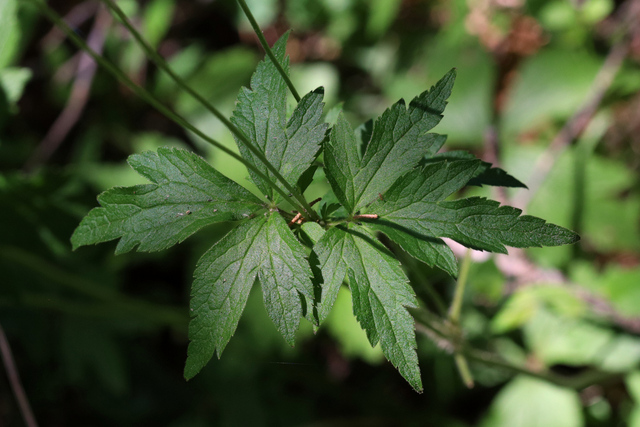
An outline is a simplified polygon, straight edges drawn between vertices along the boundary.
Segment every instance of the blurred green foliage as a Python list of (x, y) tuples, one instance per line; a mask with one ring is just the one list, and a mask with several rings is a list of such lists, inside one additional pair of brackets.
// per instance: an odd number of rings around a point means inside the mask
[[(468, 340), (474, 347), (494, 351), (508, 361), (573, 376), (592, 369), (608, 380), (579, 391), (472, 362), (477, 387), (468, 391), (462, 386), (451, 357), (424, 336), (418, 347), (425, 393), (417, 396), (367, 342), (350, 312), (349, 292), (344, 288), (326, 325), (314, 335), (306, 323), (294, 349), (287, 346), (268, 319), (258, 290), (253, 291), (238, 329), (221, 360), (210, 363), (201, 376), (186, 384), (181, 376), (186, 348), (187, 302), (194, 262), (226, 231), (225, 226), (212, 227), (176, 248), (157, 254), (136, 253), (114, 258), (111, 243), (71, 252), (69, 236), (103, 189), (142, 182), (125, 163), (126, 156), (162, 146), (188, 147), (206, 157), (217, 169), (251, 189), (247, 170), (157, 114), (99, 69), (80, 117), (49, 158), (29, 163), (63, 108), (78, 101), (68, 97), (83, 71), (76, 69), (78, 54), (26, 1), (0, 0), (0, 323), (7, 333), (29, 399), (42, 425), (293, 426), (355, 425), (522, 426), (640, 426), (640, 198), (638, 176), (640, 165), (637, 113), (640, 103), (640, 52), (630, 52), (589, 126), (570, 148), (557, 157), (543, 185), (535, 191), (526, 212), (566, 227), (577, 227), (583, 237), (579, 246), (528, 250), (527, 254), (538, 268), (556, 268), (570, 280), (570, 285), (524, 282), (517, 289), (495, 259), (478, 260), (472, 267), (463, 318)], [(339, 104), (355, 126), (397, 101), (420, 93), (451, 67), (458, 67), (458, 80), (439, 132), (448, 134), (449, 145), (488, 155), (484, 137), (494, 125), (500, 138), (499, 159), (505, 169), (527, 184), (538, 158), (564, 124), (588, 100), (594, 79), (613, 43), (621, 3), (610, 0), (455, 1), (389, 0), (287, 0), (248, 2), (271, 43), (290, 27), (293, 80), (301, 92), (325, 85), (329, 109)], [(120, 1), (120, 5), (179, 75), (228, 116), (240, 86), (246, 85), (262, 53), (234, 1), (196, 2), (185, 0)], [(222, 125), (154, 68), (121, 26), (108, 26), (103, 54), (207, 134), (235, 149), (232, 138)], [(497, 34), (504, 40), (520, 16), (535, 22), (530, 50), (516, 58), (506, 89), (497, 89), (496, 82), (504, 82), (503, 61), (489, 41)], [(446, 302), (451, 298), (454, 280), (415, 261), (407, 272), (420, 299), (435, 311), (433, 291)], [(83, 38), (90, 35), (96, 10), (90, 2), (50, 1)], [(8, 382), (0, 380), (0, 420), (4, 426), (23, 425)], [(324, 195), (328, 188), (313, 183), (306, 194), (311, 199)], [(488, 194), (483, 187), (468, 193)]]

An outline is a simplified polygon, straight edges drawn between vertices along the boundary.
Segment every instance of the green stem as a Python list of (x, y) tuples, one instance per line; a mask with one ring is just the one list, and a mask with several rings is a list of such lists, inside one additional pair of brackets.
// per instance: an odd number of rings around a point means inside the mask
[(267, 55), (273, 63), (282, 77), (297, 102), (300, 102), (300, 97), (288, 75), (284, 70), (279, 62), (276, 58), (266, 40), (257, 22), (253, 16), (245, 1), (246, 0), (237, 0), (239, 4), (249, 21)]
[(457, 281), (453, 300), (449, 310), (449, 320), (455, 325), (459, 324), (461, 309), (468, 276), (469, 270), (471, 263), (471, 250), (467, 249), (461, 265), (459, 276)]
[(570, 388), (577, 390), (581, 390), (589, 386), (620, 378), (623, 374), (619, 373), (607, 372), (592, 370), (588, 370), (580, 374), (571, 377), (557, 374), (547, 371), (534, 371), (526, 367), (513, 364), (494, 354), (485, 351), (474, 349), (466, 348), (461, 351), (469, 360), (481, 363), (486, 365), (504, 369), (517, 374), (522, 374), (550, 382), (559, 386)]
[(456, 285), (454, 296), (448, 315), (449, 320), (455, 331), (455, 340), (456, 342), (454, 356), (455, 363), (464, 384), (469, 388), (473, 387), (474, 381), (468, 366), (467, 360), (464, 355), (460, 350), (462, 346), (463, 340), (462, 332), (460, 328), (460, 318), (463, 299), (471, 263), (471, 250), (467, 249), (461, 265), (460, 272)]
[[(588, 370), (578, 375), (570, 377), (547, 371), (536, 371), (524, 366), (512, 363), (493, 353), (472, 348), (466, 345), (456, 344), (437, 319), (428, 315), (422, 310), (410, 310), (416, 319), (416, 330), (435, 342), (438, 347), (446, 351), (453, 352), (456, 363), (464, 380), (465, 371), (470, 375), (467, 365), (460, 369), (458, 355), (464, 358), (484, 365), (502, 369), (515, 374), (521, 374), (546, 381), (564, 387), (580, 390), (592, 385), (616, 379), (621, 377), (621, 373), (616, 373)], [(466, 365), (466, 360), (462, 363)]]
[(149, 58), (156, 66), (168, 74), (177, 85), (195, 99), (217, 118), (239, 139), (241, 143), (255, 155), (283, 185), (287, 191), (295, 197), (308, 215), (315, 219), (314, 213), (302, 195), (292, 186), (287, 181), (269, 161), (264, 154), (247, 138), (245, 134), (228, 119), (207, 100), (187, 84), (180, 76), (175, 73), (161, 55), (144, 39), (119, 6), (112, 0), (102, 0), (120, 19), (122, 23), (133, 36)]
[(87, 53), (98, 63), (135, 93), (168, 118), (183, 127), (240, 162), (262, 179), (276, 191), (288, 202), (293, 206), (302, 211), (307, 212), (312, 216), (311, 209), (307, 210), (302, 203), (297, 203), (286, 192), (273, 182), (261, 171), (254, 165), (239, 155), (212, 138), (208, 136), (192, 125), (185, 119), (165, 106), (153, 95), (144, 89), (131, 81), (123, 72), (110, 62), (95, 52), (79, 37), (75, 33), (52, 9), (40, 0), (30, 0), (39, 6), (42, 13), (56, 25), (81, 49)]

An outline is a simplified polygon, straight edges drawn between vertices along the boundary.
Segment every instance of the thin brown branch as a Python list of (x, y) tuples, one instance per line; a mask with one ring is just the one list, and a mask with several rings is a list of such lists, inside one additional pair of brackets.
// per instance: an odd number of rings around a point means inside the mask
[(538, 158), (532, 173), (527, 182), (529, 190), (523, 190), (514, 198), (513, 205), (524, 210), (535, 195), (546, 178), (562, 151), (581, 135), (594, 116), (613, 80), (621, 67), (629, 49), (627, 38), (623, 37), (620, 41), (614, 44), (597, 74), (593, 82), (591, 92), (584, 103), (565, 124), (542, 155)]
[[(73, 7), (63, 18), (66, 23), (72, 28), (76, 28), (80, 26), (96, 14), (99, 4), (97, 0), (88, 0)], [(41, 44), (46, 50), (52, 50), (56, 48), (64, 41), (66, 37), (63, 31), (55, 25), (42, 39)]]
[(20, 409), (24, 422), (27, 427), (37, 427), (38, 425), (21, 382), (7, 337), (1, 325), (0, 326), (0, 352), (3, 362), (12, 390)]
[[(31, 171), (48, 160), (59, 147), (80, 118), (89, 98), (91, 87), (97, 68), (97, 64), (88, 53), (82, 52), (79, 59), (75, 78), (69, 99), (67, 104), (25, 166), (26, 171)], [(87, 43), (94, 51), (101, 52), (105, 41), (107, 29), (111, 25), (112, 17), (104, 7), (100, 7), (96, 15), (93, 27), (88, 37)]]

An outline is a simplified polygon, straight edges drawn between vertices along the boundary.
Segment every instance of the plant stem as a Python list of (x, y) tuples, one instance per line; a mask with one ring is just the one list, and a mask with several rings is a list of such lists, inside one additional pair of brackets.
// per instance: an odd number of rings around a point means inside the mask
[(267, 55), (273, 63), (282, 77), (297, 102), (300, 102), (300, 97), (292, 82), (273, 53), (264, 36), (258, 24), (246, 3), (245, 0), (237, 0), (239, 4), (249, 21), (261, 44)]
[(467, 249), (461, 265), (459, 276), (457, 281), (453, 300), (449, 310), (448, 319), (455, 325), (459, 324), (461, 309), (468, 276), (469, 270), (471, 263), (471, 250)]
[(601, 383), (608, 380), (612, 380), (620, 377), (624, 374), (617, 373), (588, 370), (583, 373), (570, 377), (547, 371), (534, 371), (524, 366), (520, 366), (509, 362), (494, 354), (485, 351), (474, 349), (466, 348), (461, 351), (468, 359), (485, 364), (486, 365), (504, 369), (518, 374), (522, 374), (550, 382), (559, 386), (571, 388), (577, 390), (583, 389), (591, 385)]
[(288, 192), (293, 195), (308, 214), (314, 219), (319, 219), (314, 217), (314, 212), (307, 203), (303, 196), (291, 185), (286, 180), (259, 149), (249, 140), (245, 134), (228, 119), (207, 100), (187, 84), (180, 76), (175, 73), (161, 55), (150, 45), (144, 39), (119, 6), (112, 0), (102, 0), (120, 19), (122, 23), (133, 36), (151, 61), (159, 68), (168, 74), (177, 85), (195, 99), (225, 125), (240, 141), (245, 146), (256, 156), (283, 185)]
[(455, 339), (457, 342), (455, 346), (454, 358), (456, 366), (463, 382), (468, 388), (474, 387), (474, 381), (468, 366), (467, 360), (464, 355), (460, 350), (463, 340), (462, 332), (460, 328), (460, 319), (461, 309), (469, 271), (471, 263), (471, 250), (467, 249), (461, 265), (459, 276), (457, 281), (453, 300), (448, 314), (448, 318), (455, 331)]
[[(75, 33), (48, 5), (39, 0), (30, 0), (38, 5), (44, 15), (62, 30), (78, 47), (88, 53), (98, 63), (135, 93), (168, 118), (183, 127), (240, 162), (262, 179), (283, 197), (289, 203), (301, 211), (307, 212), (310, 217), (314, 215), (311, 209), (306, 209), (304, 205), (309, 205), (306, 203), (298, 203), (286, 192), (268, 178), (269, 177), (252, 164), (239, 155), (212, 138), (208, 136), (191, 124), (180, 115), (172, 111), (164, 105), (153, 95), (140, 86), (131, 81), (128, 76), (109, 61), (99, 55), (94, 51), (79, 37)], [(288, 182), (285, 187), (289, 186)]]
[[(503, 369), (515, 374), (522, 374), (539, 379), (564, 387), (580, 390), (592, 385), (619, 378), (623, 374), (590, 370), (578, 375), (570, 377), (547, 371), (536, 371), (524, 366), (512, 363), (493, 353), (473, 348), (454, 341), (442, 326), (441, 322), (422, 310), (410, 310), (416, 321), (416, 331), (433, 340), (437, 347), (447, 352), (453, 352), (456, 363), (465, 384), (469, 384), (465, 379), (463, 372), (470, 373), (467, 365), (460, 370), (458, 355), (466, 359), (488, 366)], [(462, 363), (466, 365), (466, 360)]]
[(465, 385), (469, 389), (474, 387), (474, 380), (465, 357), (462, 353), (459, 352), (454, 354), (454, 359), (456, 366)]
[(37, 427), (38, 425), (21, 382), (18, 371), (16, 367), (10, 346), (7, 338), (1, 325), (0, 327), (0, 352), (12, 390), (20, 409), (24, 422), (27, 427)]

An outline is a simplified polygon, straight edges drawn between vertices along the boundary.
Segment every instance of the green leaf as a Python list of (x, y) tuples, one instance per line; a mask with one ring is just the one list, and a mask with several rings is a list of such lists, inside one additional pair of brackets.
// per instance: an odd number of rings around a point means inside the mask
[[(219, 357), (235, 331), (253, 283), (258, 279), (262, 286), (264, 301), (269, 315), (288, 343), (292, 345), (305, 307), (310, 309), (313, 298), (313, 286), (310, 278), (312, 274), (303, 249), (281, 216), (275, 212), (240, 224), (205, 253), (198, 263), (191, 295), (192, 320), (189, 326), (189, 339), (188, 356), (184, 372), (185, 378), (190, 379), (204, 367), (215, 351)], [(309, 309), (307, 315), (311, 317)]]
[(535, 378), (520, 376), (513, 380), (501, 390), (493, 401), (487, 417), (480, 423), (481, 427), (579, 427), (584, 425), (581, 402), (578, 393), (574, 390), (563, 388)]
[(414, 233), (409, 233), (405, 230), (398, 229), (381, 222), (370, 222), (366, 224), (370, 229), (378, 231), (383, 233), (405, 250), (408, 254), (432, 267), (437, 267), (444, 271), (455, 278), (458, 274), (458, 265), (455, 256), (450, 248), (445, 242), (438, 238), (432, 237), (428, 237)]
[(365, 331), (370, 342), (374, 347), (379, 341), (384, 355), (416, 390), (421, 391), (422, 387), (416, 352), (414, 320), (405, 307), (417, 307), (417, 302), (398, 261), (369, 233), (362, 227), (355, 226), (355, 230), (338, 226), (328, 230), (313, 248), (322, 276), (320, 281), (322, 285), (321, 297), (318, 306), (318, 315), (320, 320), (324, 320), (334, 303), (340, 287), (346, 276), (349, 276), (349, 285), (352, 295), (354, 313)]
[(10, 65), (15, 55), (18, 50), (21, 33), (21, 28), (17, 13), (18, 2), (15, 0), (2, 0), (0, 3), (0, 70), (6, 66)]
[(0, 70), (0, 90), (4, 91), (8, 103), (13, 112), (17, 112), (17, 103), (20, 99), (26, 85), (32, 76), (32, 72), (29, 68), (7, 67)]
[(368, 204), (388, 189), (397, 179), (414, 168), (425, 155), (433, 155), (440, 147), (443, 141), (442, 136), (426, 133), (440, 121), (455, 80), (455, 70), (451, 70), (431, 89), (414, 98), (407, 108), (403, 99), (399, 101), (383, 113), (374, 123), (370, 141), (365, 141), (368, 135), (367, 127), (359, 129), (358, 137), (366, 147), (364, 154), (361, 159), (358, 152), (359, 145), (353, 131), (344, 118), (339, 118), (331, 133), (330, 143), (325, 149), (325, 159), (328, 178), (336, 195), (350, 213), (354, 213)]
[[(258, 66), (251, 80), (251, 89), (243, 88), (238, 95), (236, 108), (230, 120), (248, 137), (251, 142), (291, 185), (295, 185), (299, 178), (309, 167), (315, 158), (326, 133), (327, 127), (322, 118), (324, 89), (319, 88), (305, 95), (297, 105), (290, 119), (286, 120), (287, 87), (273, 63), (267, 57)], [(273, 177), (267, 166), (235, 136), (241, 155), (268, 176)], [(284, 70), (289, 73), (288, 58), (284, 58), (288, 33), (280, 38), (273, 47), (274, 56), (282, 63)], [(274, 200), (276, 192), (252, 171), (251, 177), (263, 193)]]
[(505, 245), (516, 247), (555, 246), (577, 242), (579, 238), (576, 234), (569, 230), (546, 222), (542, 219), (530, 216), (520, 216), (522, 212), (518, 209), (507, 206), (500, 206), (498, 202), (477, 197), (452, 201), (443, 201), (443, 199), (463, 187), (482, 165), (479, 161), (464, 160), (427, 164), (424, 168), (415, 170), (397, 181), (385, 195), (383, 200), (377, 200), (369, 210), (379, 215), (379, 219), (374, 222), (380, 226), (394, 227), (398, 229), (428, 237), (446, 237), (451, 238), (466, 246), (476, 249), (503, 253), (507, 253)]
[(261, 200), (211, 167), (205, 160), (193, 153), (181, 149), (159, 148), (157, 153), (149, 152), (131, 156), (128, 161), (133, 169), (150, 180), (153, 184), (113, 188), (98, 196), (101, 207), (95, 208), (81, 221), (71, 238), (74, 250), (80, 246), (120, 239), (116, 249), (116, 254), (127, 252), (138, 246), (138, 251), (158, 251), (179, 243), (204, 226), (217, 222), (243, 219), (264, 207)]
[[(403, 188), (402, 194), (417, 195), (414, 200), (420, 200), (420, 196), (430, 200), (438, 200), (443, 199), (461, 188), (469, 178), (476, 173), (480, 166), (480, 161), (476, 160), (444, 161), (429, 164), (425, 167), (405, 176), (380, 200), (371, 207), (371, 211), (378, 213), (383, 211), (381, 206), (388, 206), (388, 202), (392, 204), (402, 203), (394, 199), (396, 192), (395, 188)], [(385, 234), (392, 240), (401, 246), (407, 253), (430, 266), (438, 267), (452, 276), (456, 278), (458, 270), (457, 262), (450, 248), (440, 239), (434, 236), (427, 236), (423, 233), (419, 233), (400, 224), (390, 221), (384, 217), (380, 219), (366, 223), (367, 227)]]
[[(485, 185), (519, 188), (527, 188), (527, 186), (511, 175), (502, 169), (498, 168), (492, 168), (490, 163), (486, 162), (482, 162), (482, 166), (477, 170), (475, 176), (466, 185), (480, 186)], [(426, 159), (424, 163), (431, 163), (446, 160), (473, 160), (477, 158), (474, 155), (465, 151), (451, 151), (437, 154), (430, 158)]]
[(325, 145), (324, 150), (324, 158), (327, 178), (330, 183), (336, 197), (349, 212), (353, 212), (356, 202), (356, 190), (353, 178), (357, 173), (361, 167), (361, 163), (355, 134), (341, 111), (336, 123), (333, 127), (330, 134), (330, 144)]

